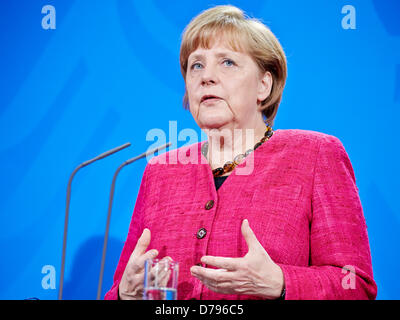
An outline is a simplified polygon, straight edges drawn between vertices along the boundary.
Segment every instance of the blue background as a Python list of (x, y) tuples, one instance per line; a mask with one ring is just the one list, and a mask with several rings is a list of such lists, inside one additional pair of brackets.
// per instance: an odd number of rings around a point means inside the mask
[[(32, 297), (56, 300), (58, 291), (67, 180), (72, 170), (80, 163), (129, 140), (133, 146), (79, 172), (73, 182), (64, 290), (64, 299), (95, 299), (111, 178), (119, 163), (146, 150), (155, 141), (146, 141), (146, 133), (155, 127), (164, 130), (169, 141), (169, 121), (177, 121), (178, 132), (189, 127), (201, 134), (189, 112), (182, 108), (184, 85), (180, 72), (178, 59), (181, 33), (192, 17), (213, 5), (227, 3), (223, 1), (203, 1), (119, 0), (114, 1), (8, 0), (0, 3), (0, 168), (0, 299), (21, 299)], [(400, 269), (399, 240), (400, 222), (398, 140), (397, 124), (400, 102), (400, 1), (357, 0), (247, 1), (229, 2), (265, 22), (279, 38), (288, 57), (288, 80), (274, 129), (296, 128), (324, 132), (338, 137), (345, 146), (353, 165), (367, 224), (379, 299), (400, 299), (400, 284), (398, 273)], [(112, 278), (127, 232), (146, 160), (142, 160), (122, 170), (117, 182), (102, 295), (111, 287)], [(56, 8), (56, 30), (44, 30), (41, 25), (43, 15), (40, 10), (48, 3)], [(56, 268), (57, 289), (43, 289), (41, 282), (44, 276), (41, 272), (43, 265), (52, 265)], [(342, 7), (349, 4), (356, 8), (356, 30), (342, 29)], [(186, 141), (177, 141), (171, 148), (183, 146)]]

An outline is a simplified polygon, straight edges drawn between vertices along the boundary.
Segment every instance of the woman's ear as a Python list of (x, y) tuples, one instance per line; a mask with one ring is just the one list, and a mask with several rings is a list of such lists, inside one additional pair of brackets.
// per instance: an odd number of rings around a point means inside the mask
[(260, 79), (258, 89), (257, 96), (257, 100), (260, 102), (264, 101), (271, 93), (273, 81), (271, 73), (268, 71), (264, 73)]

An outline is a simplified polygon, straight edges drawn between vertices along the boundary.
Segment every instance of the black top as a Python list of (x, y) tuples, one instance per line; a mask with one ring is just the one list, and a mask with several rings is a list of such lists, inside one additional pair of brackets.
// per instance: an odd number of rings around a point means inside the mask
[(220, 177), (214, 177), (214, 180), (216, 189), (217, 191), (226, 179), (227, 178), (229, 177), (227, 176), (224, 176)]

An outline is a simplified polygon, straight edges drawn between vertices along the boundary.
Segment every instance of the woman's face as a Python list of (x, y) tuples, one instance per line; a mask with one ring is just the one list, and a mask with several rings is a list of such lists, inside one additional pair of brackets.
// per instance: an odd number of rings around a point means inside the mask
[(260, 102), (269, 96), (272, 85), (272, 78), (269, 72), (262, 74), (253, 59), (247, 53), (234, 51), (216, 40), (211, 49), (199, 48), (190, 54), (188, 60), (188, 67), (186, 77), (186, 86), (190, 110), (199, 127), (203, 129), (224, 128), (234, 129), (239, 128), (255, 128), (263, 118), (259, 108)]

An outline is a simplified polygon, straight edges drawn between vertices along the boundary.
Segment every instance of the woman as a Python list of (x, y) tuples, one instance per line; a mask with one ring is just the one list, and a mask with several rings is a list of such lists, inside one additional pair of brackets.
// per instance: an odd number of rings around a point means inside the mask
[[(317, 132), (301, 130), (273, 130), (272, 125), (277, 112), (286, 78), (286, 59), (280, 44), (270, 30), (257, 20), (246, 18), (240, 9), (230, 6), (218, 6), (205, 11), (190, 22), (183, 35), (180, 56), (181, 69), (186, 85), (185, 102), (199, 127), (208, 134), (208, 141), (175, 150), (153, 158), (145, 168), (127, 239), (114, 278), (114, 284), (105, 299), (142, 299), (144, 261), (149, 258), (172, 259), (180, 263), (178, 299), (375, 299), (377, 291), (372, 272), (370, 252), (365, 222), (351, 163), (341, 142), (335, 137)], [(171, 163), (170, 159), (182, 159), (182, 155), (199, 160)]]

